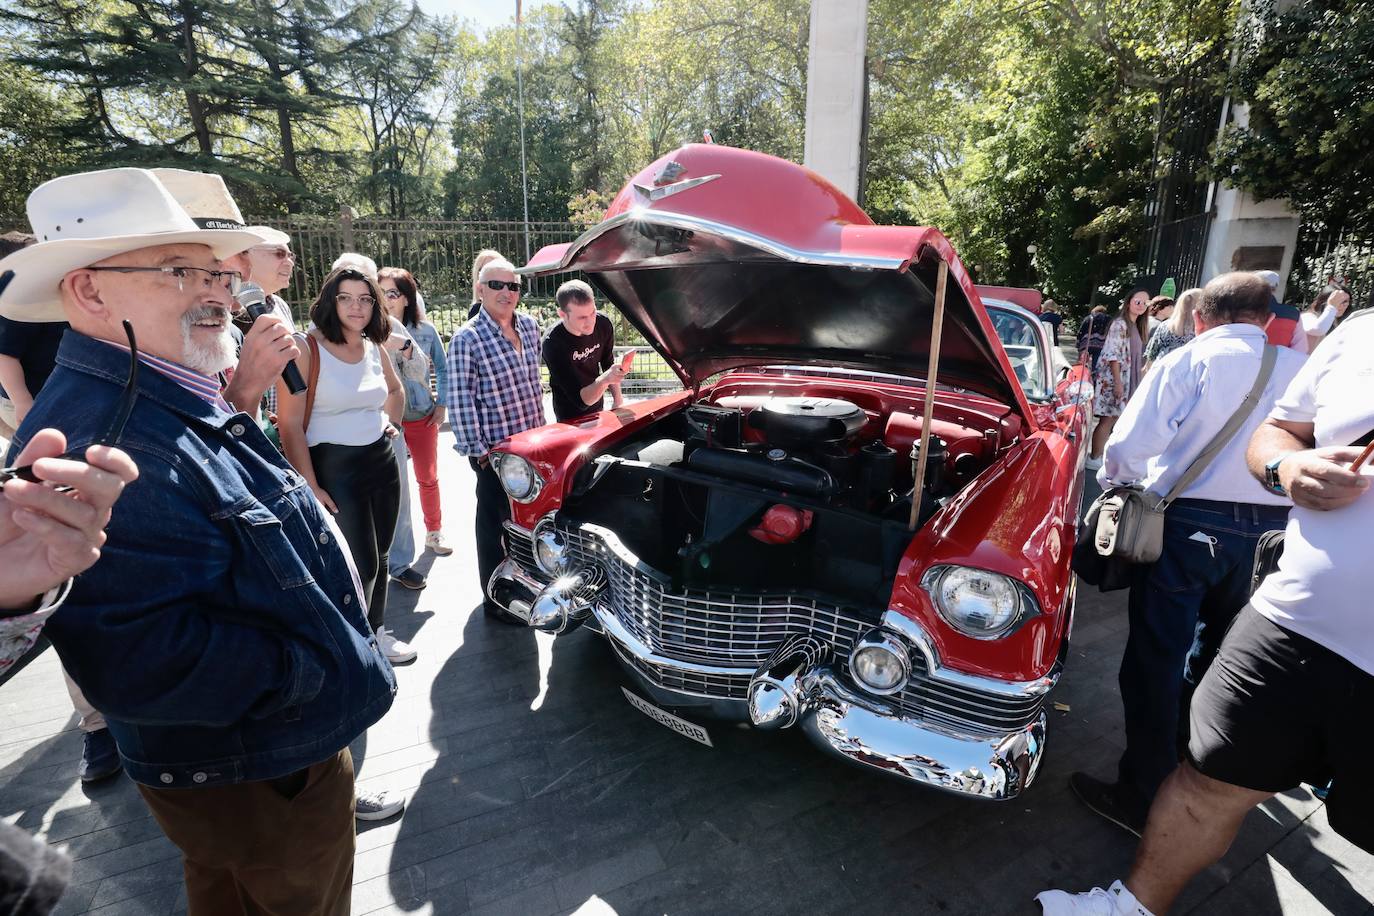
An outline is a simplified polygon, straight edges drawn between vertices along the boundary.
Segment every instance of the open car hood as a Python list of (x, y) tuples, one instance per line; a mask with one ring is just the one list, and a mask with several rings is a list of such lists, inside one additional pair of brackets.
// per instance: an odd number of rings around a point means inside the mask
[(793, 163), (756, 152), (694, 143), (668, 154), (635, 176), (613, 201), (605, 219), (572, 242), (542, 248), (520, 272), (535, 276), (581, 270), (663, 356), (686, 385), (695, 386), (716, 373), (733, 368), (771, 364), (818, 364), (865, 368), (924, 380), (928, 368), (938, 261), (950, 264), (937, 381), (995, 398), (1030, 419), (1030, 408), (973, 286), (947, 239), (932, 228), (879, 226), (822, 176)]

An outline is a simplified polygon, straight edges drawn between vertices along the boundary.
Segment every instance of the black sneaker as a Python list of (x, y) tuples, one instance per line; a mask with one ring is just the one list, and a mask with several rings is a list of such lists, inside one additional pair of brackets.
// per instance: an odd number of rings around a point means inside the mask
[(113, 776), (120, 772), (122, 767), (117, 747), (108, 729), (103, 729), (85, 733), (83, 737), (83, 749), (78, 771), (80, 781), (87, 784), (97, 782)]
[(427, 584), (427, 578), (412, 568), (408, 568), (397, 574), (395, 573), (391, 574), (391, 578), (403, 586), (413, 590), (417, 590), (425, 588)]
[(1149, 806), (1140, 800), (1135, 792), (1117, 783), (1108, 783), (1081, 772), (1074, 772), (1068, 780), (1072, 791), (1090, 810), (1140, 839), (1148, 814)]

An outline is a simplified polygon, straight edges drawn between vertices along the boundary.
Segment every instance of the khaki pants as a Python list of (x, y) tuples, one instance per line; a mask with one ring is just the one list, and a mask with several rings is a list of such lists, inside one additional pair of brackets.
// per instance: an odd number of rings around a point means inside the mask
[(80, 718), (79, 727), (83, 733), (95, 732), (106, 728), (105, 717), (88, 702), (80, 688), (71, 678), (63, 667), (63, 673), (69, 695), (74, 707)]
[(327, 760), (281, 779), (205, 788), (159, 789), (139, 784), (138, 788), (165, 834), (182, 850), (189, 916), (349, 916), (355, 845), (354, 776), (351, 754), (346, 748)]

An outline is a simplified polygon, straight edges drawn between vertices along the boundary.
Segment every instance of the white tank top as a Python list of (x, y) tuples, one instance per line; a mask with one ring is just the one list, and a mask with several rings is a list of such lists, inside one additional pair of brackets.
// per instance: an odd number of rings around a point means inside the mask
[(387, 386), (380, 359), (380, 347), (364, 339), (364, 356), (357, 364), (345, 362), (332, 355), (322, 343), (319, 348), (320, 368), (312, 411), (306, 435), (307, 446), (325, 443), (354, 446), (369, 445), (382, 435), (388, 421), (383, 410), (387, 395)]

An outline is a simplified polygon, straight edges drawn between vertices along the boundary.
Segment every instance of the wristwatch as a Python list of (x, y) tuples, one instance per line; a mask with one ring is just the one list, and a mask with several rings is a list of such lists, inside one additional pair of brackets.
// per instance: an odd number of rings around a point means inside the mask
[(1292, 454), (1286, 453), (1273, 459), (1265, 465), (1264, 474), (1264, 482), (1267, 488), (1278, 495), (1285, 496), (1289, 495), (1281, 482), (1279, 475), (1279, 465)]

